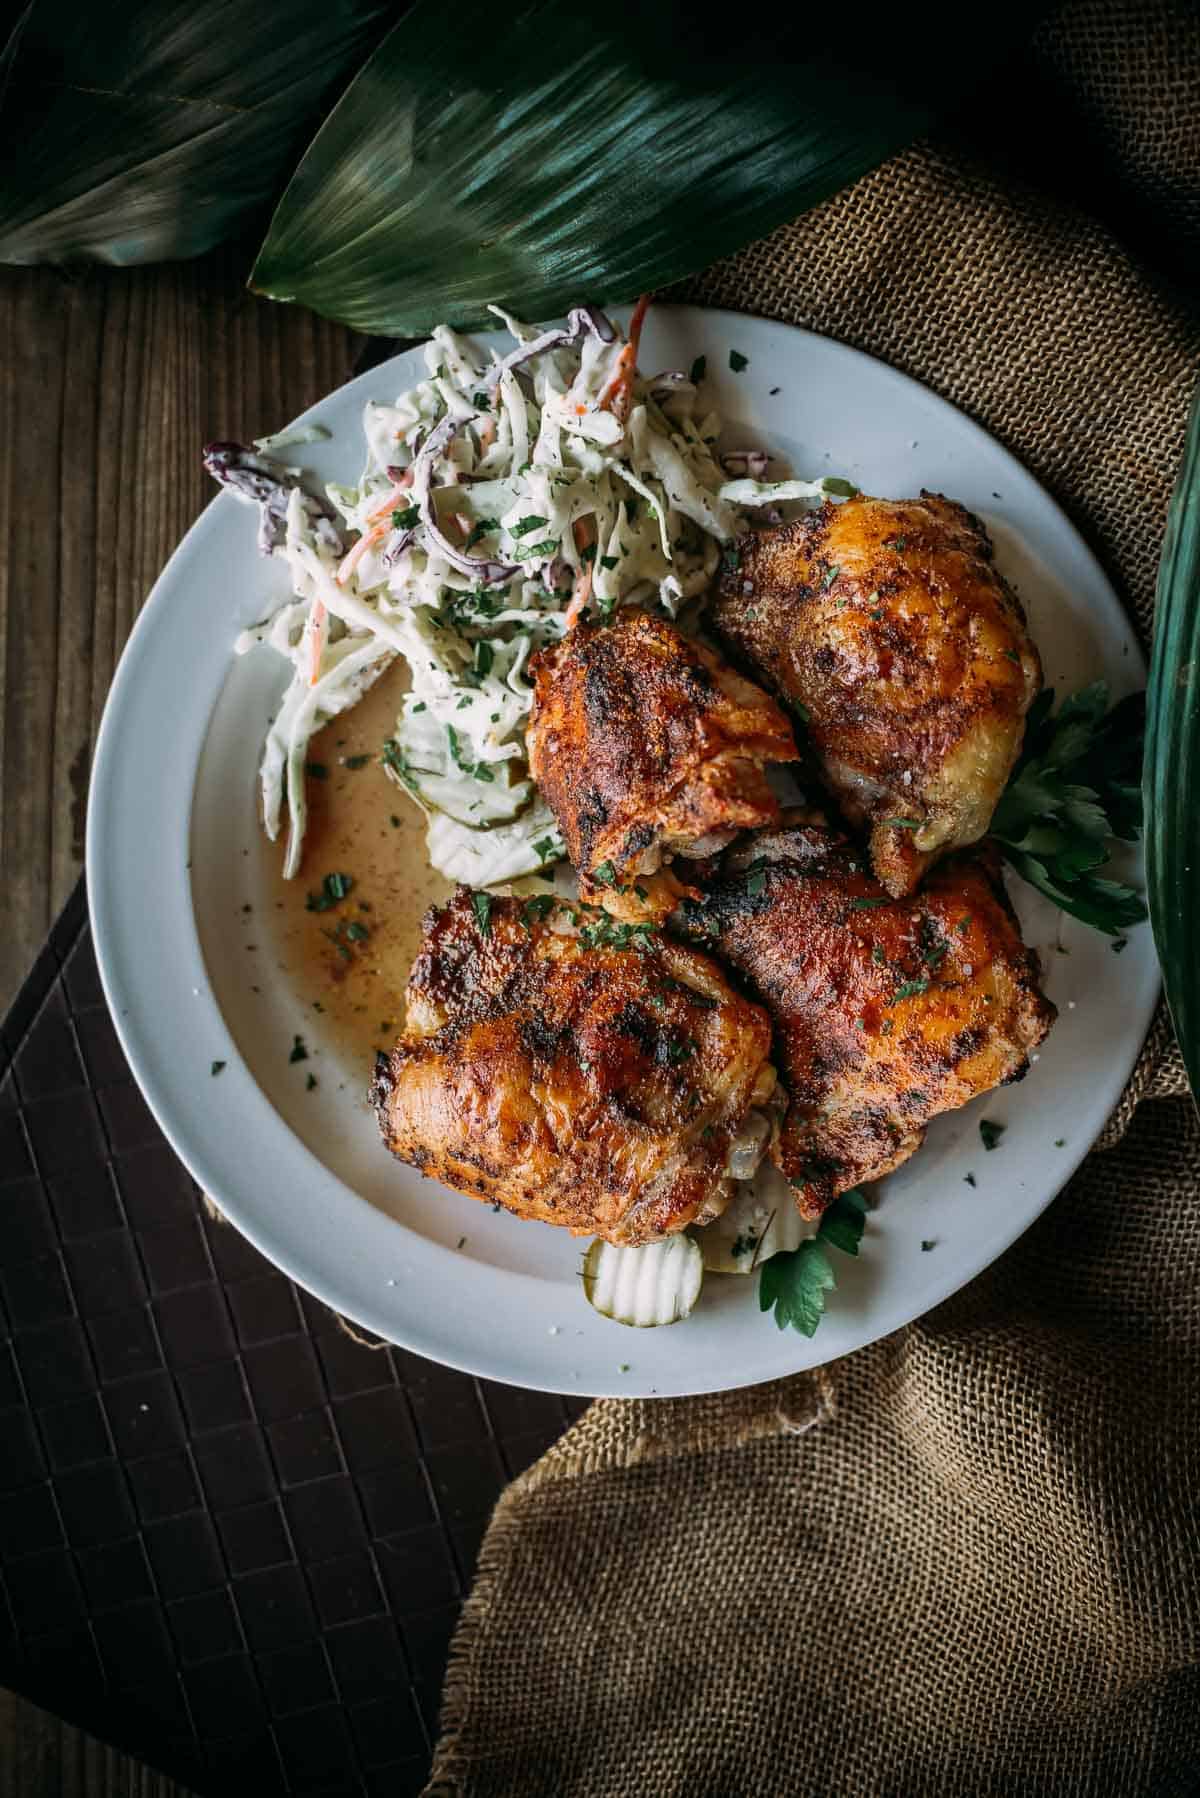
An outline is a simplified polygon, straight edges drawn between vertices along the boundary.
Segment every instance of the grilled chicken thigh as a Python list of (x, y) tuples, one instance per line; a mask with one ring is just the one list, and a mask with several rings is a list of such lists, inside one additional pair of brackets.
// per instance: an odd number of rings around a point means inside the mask
[(868, 829), (872, 865), (879, 880), (895, 897), (915, 890), (925, 869), (941, 854), (981, 839), (1021, 748), (1026, 711), (1042, 685), (1042, 671), (1019, 602), (992, 564), (992, 547), (983, 526), (958, 503), (925, 492), (918, 500), (894, 501), (864, 497), (824, 505), (805, 519), (741, 540), (738, 566), (724, 572), (712, 613), (713, 626), (744, 663), (785, 699), (802, 704), (827, 783), (852, 825)]
[(780, 810), (764, 774), (764, 764), (797, 758), (791, 726), (775, 701), (664, 619), (626, 608), (607, 626), (580, 625), (534, 660), (535, 693), (527, 743), (531, 773), (558, 821), (571, 859), (579, 874), (581, 896), (626, 919), (669, 913), (684, 888), (672, 875), (657, 872), (671, 857), (695, 858), (714, 853), (740, 831), (776, 823)]
[(776, 1056), (790, 1101), (774, 1157), (796, 1191), (801, 1214), (816, 1218), (839, 1192), (892, 1171), (920, 1147), (928, 1120), (1026, 1072), (1027, 1059), (1049, 1030), (1056, 1010), (1039, 992), (1037, 959), (1023, 944), (991, 850), (978, 850), (943, 862), (916, 896), (892, 900), (866, 871), (855, 847), (817, 816), (725, 855), (723, 869), (701, 901), (687, 901), (680, 911), (685, 928), (742, 974), (770, 1011), (776, 1030)]
[(406, 1031), (389, 1056), (380, 1056), (371, 1092), (386, 1145), (396, 1156), (464, 1193), (501, 1204), (513, 1212), (622, 1244), (640, 1244), (718, 1215), (769, 1133), (762, 1107), (775, 1085), (767, 1014), (735, 991), (706, 954), (595, 914), (579, 933), (550, 901), (495, 898), (460, 888), (447, 906), (426, 915), (423, 945), (410, 977)]

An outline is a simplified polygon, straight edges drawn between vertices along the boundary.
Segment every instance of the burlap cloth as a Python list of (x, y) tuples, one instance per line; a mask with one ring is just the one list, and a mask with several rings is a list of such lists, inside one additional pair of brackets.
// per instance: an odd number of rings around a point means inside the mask
[[(1168, 1026), (1161, 1018), (1102, 1144), (1047, 1213), (989, 1272), (920, 1322), (820, 1373), (711, 1399), (601, 1402), (499, 1500), (453, 1651), (431, 1793), (657, 1798), (661, 1795), (1168, 1794), (1200, 1791), (1200, 1588), (1196, 1347), (1200, 1324), (1200, 1132)], [(869, 351), (922, 380), (979, 420), (1043, 480), (1085, 531), (1148, 633), (1159, 544), (1200, 349), (1200, 316), (1177, 275), (1200, 224), (1200, 21), (1190, 5), (1090, 3), (1058, 9), (1040, 29), (1024, 73), (980, 103), (992, 115), (911, 150), (813, 213), (688, 284), (687, 296), (804, 325)], [(1059, 142), (1073, 141), (1097, 177), (1082, 207), (996, 163), (987, 138), (1033, 134), (1049, 94)], [(1118, 237), (1098, 216), (1139, 226)]]

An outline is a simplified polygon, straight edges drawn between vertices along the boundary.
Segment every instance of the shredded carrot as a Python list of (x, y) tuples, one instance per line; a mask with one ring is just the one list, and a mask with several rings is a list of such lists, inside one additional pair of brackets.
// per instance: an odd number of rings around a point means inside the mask
[[(566, 631), (572, 629), (591, 599), (594, 563), (594, 557), (581, 568), (577, 578), (572, 598), (567, 610), (564, 622)], [(575, 520), (573, 527), (573, 535), (577, 549), (581, 551), (596, 543), (596, 530), (593, 517), (589, 516)]]
[(311, 687), (319, 683), (321, 660), (327, 637), (327, 611), (323, 601), (319, 597), (314, 603), (311, 615), (310, 632), (310, 651), (311, 655), (309, 681)]
[(343, 585), (368, 549), (389, 535), (392, 527), (389, 519), (376, 524), (356, 541), (340, 563), (336, 575), (337, 584)]
[(622, 423), (628, 415), (632, 398), (633, 381), (636, 371), (639, 342), (646, 315), (653, 296), (644, 293), (638, 300), (631, 318), (627, 342), (620, 353), (614, 373), (598, 401), (598, 408), (611, 410)]
[(390, 513), (406, 495), (412, 479), (412, 470), (408, 468), (386, 496), (367, 516), (368, 522), (373, 523)]
[(390, 534), (392, 510), (406, 497), (412, 481), (412, 468), (404, 472), (387, 495), (366, 517), (371, 528), (362, 534), (343, 558), (336, 573), (337, 584), (343, 585), (368, 549)]

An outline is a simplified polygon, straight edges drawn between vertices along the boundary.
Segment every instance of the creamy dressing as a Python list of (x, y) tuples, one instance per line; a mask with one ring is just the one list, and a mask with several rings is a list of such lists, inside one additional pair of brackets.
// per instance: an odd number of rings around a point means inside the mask
[[(327, 769), (326, 779), (308, 777), (308, 819), (302, 866), (296, 878), (284, 881), (279, 844), (264, 846), (270, 869), (268, 915), (257, 934), (269, 936), (275, 961), (306, 1005), (321, 1007), (322, 1029), (352, 1062), (363, 1066), (365, 1083), (376, 1047), (389, 1047), (401, 1030), (404, 1016), (403, 991), (420, 942), (422, 917), (431, 904), (443, 902), (453, 886), (427, 864), (423, 813), (378, 763), (381, 744), (391, 733), (407, 681), (407, 670), (397, 661), (351, 711), (335, 719), (310, 740), (306, 759)], [(320, 894), (326, 874), (349, 874), (354, 884), (345, 899), (323, 911), (308, 910), (308, 895)], [(346, 765), (363, 754), (371, 758), (361, 768)]]

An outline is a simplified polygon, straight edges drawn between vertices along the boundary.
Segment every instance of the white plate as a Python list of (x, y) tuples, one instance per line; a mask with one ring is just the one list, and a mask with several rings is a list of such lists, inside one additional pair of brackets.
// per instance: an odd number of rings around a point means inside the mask
[[(386, 1157), (360, 1095), (370, 1070), (344, 1067), (305, 997), (277, 978), (254, 996), (234, 913), (263, 896), (253, 781), (265, 720), (280, 691), (282, 663), (265, 651), (234, 662), (231, 641), (281, 593), (282, 572), (255, 554), (256, 513), (225, 495), (215, 499), (173, 555), (138, 621), (115, 678), (97, 748), (88, 822), (87, 869), (95, 942), (106, 992), (133, 1071), (173, 1147), (235, 1225), (287, 1273), (348, 1317), (443, 1364), (555, 1392), (634, 1395), (699, 1393), (751, 1384), (831, 1360), (882, 1336), (937, 1304), (997, 1257), (1045, 1207), (1085, 1154), (1123, 1088), (1152, 1014), (1159, 978), (1148, 927), (1138, 927), (1123, 954), (1013, 882), (1027, 939), (1043, 952), (1047, 989), (1061, 1016), (1028, 1079), (935, 1122), (922, 1152), (884, 1184), (857, 1262), (837, 1256), (838, 1288), (814, 1339), (780, 1331), (758, 1309), (755, 1279), (709, 1275), (696, 1312), (677, 1327), (635, 1332), (598, 1317), (585, 1303), (577, 1276), (584, 1243), (448, 1193)], [(765, 443), (802, 476), (838, 473), (875, 495), (910, 496), (925, 487), (949, 493), (988, 521), (1001, 567), (1019, 589), (1052, 684), (1064, 691), (1103, 674), (1117, 695), (1144, 684), (1145, 668), (1122, 609), (1100, 567), (1055, 503), (1009, 454), (966, 417), (904, 376), (842, 345), (775, 323), (717, 311), (664, 307), (653, 310), (643, 340), (643, 367), (686, 367), (702, 352), (731, 438)], [(320, 479), (355, 480), (361, 465), (360, 409), (367, 398), (390, 400), (419, 376), (420, 352), (409, 352), (351, 382), (311, 411), (335, 436), (295, 452)], [(313, 1093), (286, 1057), (293, 1031), (303, 1031), (324, 1076)], [(997, 1150), (984, 1153), (978, 1127), (982, 1115), (1007, 1126)], [(731, 348), (749, 358), (741, 375), (729, 371)]]

